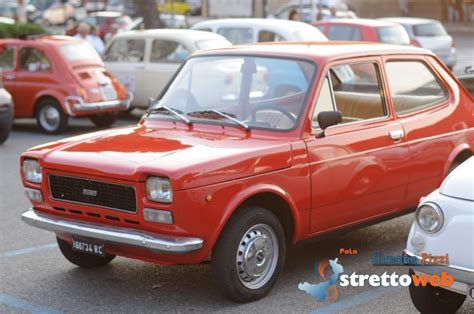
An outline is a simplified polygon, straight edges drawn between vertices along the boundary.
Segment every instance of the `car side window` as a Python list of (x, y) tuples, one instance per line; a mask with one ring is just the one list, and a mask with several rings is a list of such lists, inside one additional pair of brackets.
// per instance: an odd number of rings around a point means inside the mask
[(313, 128), (317, 128), (319, 127), (318, 123), (317, 118), (320, 112), (327, 111), (334, 111), (334, 105), (330, 82), (330, 78), (327, 74), (324, 79), (323, 84), (319, 93), (315, 108), (313, 112), (312, 119), (311, 118)]
[(50, 70), (51, 66), (49, 61), (45, 54), (41, 51), (35, 48), (22, 48), (20, 51), (20, 60), (19, 62), (20, 66), (20, 70), (24, 71), (33, 72), (46, 72)]
[(422, 61), (388, 61), (385, 66), (387, 71), (388, 81), (391, 90), (391, 94), (396, 113), (400, 115), (411, 113), (434, 106), (447, 99), (448, 93), (440, 84), (434, 75)]
[(341, 111), (343, 118), (343, 123), (348, 123), (383, 117), (387, 115), (387, 111), (381, 91), (383, 90), (381, 83), (378, 67), (376, 63), (367, 62), (361, 63), (346, 64), (334, 66), (330, 69), (330, 75), (336, 110)]
[(259, 32), (258, 38), (258, 42), (272, 42), (285, 41), (285, 38), (284, 38), (280, 35), (271, 31), (269, 31), (263, 30)]
[(145, 39), (118, 39), (113, 41), (111, 45), (107, 50), (104, 55), (104, 61), (109, 62), (125, 62), (138, 63), (144, 61), (145, 47)]
[(227, 27), (222, 27), (217, 30), (217, 33), (223, 36), (233, 44), (239, 44), (252, 43), (253, 41), (253, 29), (249, 28)]
[(357, 41), (363, 40), (362, 39), (362, 35), (360, 31), (357, 27), (355, 27), (344, 25), (329, 25), (329, 30), (327, 35), (328, 39), (333, 40)]
[(14, 69), (15, 65), (15, 48), (13, 47), (6, 47), (6, 48), (2, 50), (0, 48), (0, 71), (3, 70), (10, 70)]
[(152, 46), (150, 58), (150, 62), (155, 63), (181, 63), (188, 57), (190, 53), (188, 49), (178, 42), (166, 40), (154, 40)]

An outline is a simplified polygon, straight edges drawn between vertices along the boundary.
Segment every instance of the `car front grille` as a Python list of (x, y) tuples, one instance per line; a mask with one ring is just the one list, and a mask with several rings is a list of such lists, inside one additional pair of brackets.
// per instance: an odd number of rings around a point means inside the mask
[(49, 181), (51, 197), (55, 200), (83, 204), (91, 205), (104, 208), (134, 213), (137, 211), (136, 202), (136, 195), (134, 187), (130, 186), (111, 183), (93, 180), (74, 177), (55, 175), (51, 174), (48, 176)]

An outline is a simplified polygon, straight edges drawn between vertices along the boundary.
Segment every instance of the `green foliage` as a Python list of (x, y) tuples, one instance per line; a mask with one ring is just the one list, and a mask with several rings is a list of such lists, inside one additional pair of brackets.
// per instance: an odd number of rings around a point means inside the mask
[(0, 23), (0, 38), (17, 38), (21, 36), (29, 35), (46, 34), (46, 30), (41, 26), (37, 24), (30, 23), (26, 23), (6, 24)]

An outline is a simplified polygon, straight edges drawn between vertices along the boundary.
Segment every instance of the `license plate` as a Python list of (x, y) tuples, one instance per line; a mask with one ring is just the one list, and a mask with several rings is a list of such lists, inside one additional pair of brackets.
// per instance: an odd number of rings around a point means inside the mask
[(109, 100), (113, 100), (117, 99), (117, 95), (115, 89), (111, 86), (104, 86), (106, 87), (102, 87), (102, 93), (104, 100), (108, 101)]
[(88, 254), (99, 256), (105, 256), (105, 246), (103, 242), (101, 241), (90, 239), (84, 239), (72, 238), (72, 249), (75, 251)]

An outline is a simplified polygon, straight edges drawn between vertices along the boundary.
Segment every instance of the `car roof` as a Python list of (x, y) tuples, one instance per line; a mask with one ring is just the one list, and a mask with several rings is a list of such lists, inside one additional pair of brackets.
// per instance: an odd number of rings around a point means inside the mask
[(390, 17), (386, 18), (382, 18), (378, 20), (381, 20), (395, 22), (397, 23), (404, 24), (414, 25), (419, 24), (423, 24), (435, 22), (439, 22), (439, 21), (431, 19), (420, 18), (406, 17)]
[(154, 37), (163, 36), (174, 36), (178, 38), (181, 37), (190, 37), (198, 39), (221, 39), (226, 40), (223, 36), (210, 32), (186, 29), (150, 29), (146, 30), (135, 30), (123, 32), (119, 32), (115, 37), (120, 38)]
[(82, 40), (80, 39), (69, 36), (57, 35), (46, 35), (44, 36), (40, 35), (38, 36), (31, 36), (31, 38), (23, 39), (0, 39), (0, 41), (18, 44), (23, 44), (28, 43), (37, 44), (60, 45), (69, 42), (78, 42)]
[(268, 27), (283, 29), (294, 28), (296, 27), (301, 28), (306, 27), (307, 24), (302, 22), (286, 20), (276, 19), (254, 18), (232, 18), (230, 19), (217, 19), (204, 21), (194, 24), (193, 28), (197, 27), (204, 28), (202, 27), (221, 26), (237, 26)]
[(288, 57), (296, 57), (310, 59), (318, 59), (327, 61), (354, 57), (369, 56), (375, 56), (395, 54), (407, 54), (405, 55), (415, 54), (434, 55), (430, 50), (409, 46), (395, 45), (367, 42), (358, 42), (330, 41), (328, 42), (281, 42), (265, 43), (253, 45), (239, 45), (226, 48), (211, 49), (204, 51), (199, 51), (194, 55), (258, 55)]
[(360, 25), (363, 26), (376, 27), (380, 27), (391, 26), (396, 25), (396, 23), (388, 21), (373, 19), (366, 19), (362, 18), (352, 19), (345, 19), (340, 18), (342, 19), (334, 19), (323, 21), (318, 21), (311, 24), (315, 25), (334, 24)]

